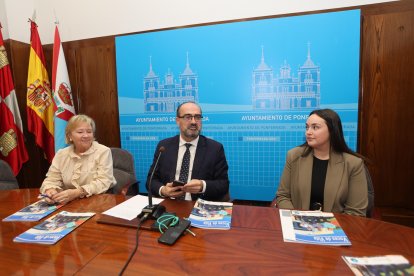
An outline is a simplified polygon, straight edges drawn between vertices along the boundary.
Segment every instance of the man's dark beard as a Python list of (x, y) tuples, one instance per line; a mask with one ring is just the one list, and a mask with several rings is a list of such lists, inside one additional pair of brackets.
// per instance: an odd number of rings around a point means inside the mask
[(193, 130), (187, 129), (184, 131), (184, 136), (188, 138), (196, 138), (200, 135), (201, 131), (200, 128), (196, 128), (198, 129), (194, 132)]

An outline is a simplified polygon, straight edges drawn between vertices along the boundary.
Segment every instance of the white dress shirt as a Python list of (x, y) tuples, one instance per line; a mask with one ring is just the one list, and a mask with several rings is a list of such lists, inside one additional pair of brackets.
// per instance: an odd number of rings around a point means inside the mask
[[(199, 139), (199, 136), (195, 139), (190, 142), (187, 142), (180, 136), (179, 146), (177, 160), (177, 164), (176, 168), (175, 179), (178, 180), (180, 175), (181, 168), (182, 162), (186, 148), (185, 143), (189, 143), (193, 145), (189, 148), (190, 152), (190, 161), (189, 172), (188, 176), (187, 183), (191, 180), (193, 166), (197, 147)], [(187, 192), (185, 195), (185, 200), (189, 200), (190, 201), (192, 200), (191, 195), (192, 194)], [(204, 193), (206, 189), (206, 182), (202, 179), (203, 184), (203, 188), (201, 192), (199, 193)], [(162, 196), (161, 192), (162, 186), (159, 191), (159, 195)]]

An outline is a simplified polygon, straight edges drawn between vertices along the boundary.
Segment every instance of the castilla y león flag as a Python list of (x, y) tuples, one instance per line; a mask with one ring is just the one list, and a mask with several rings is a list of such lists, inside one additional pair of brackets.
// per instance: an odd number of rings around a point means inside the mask
[(46, 69), (43, 51), (40, 39), (35, 22), (31, 21), (31, 45), (29, 58), (29, 62), (27, 86), (27, 110), (28, 130), (34, 134), (35, 138), (36, 144), (42, 148), (48, 161), (51, 163), (54, 156), (54, 105), (51, 91), (51, 87)]
[(22, 123), (19, 110), (10, 67), (1, 31), (1, 24), (0, 26), (0, 158), (4, 160), (9, 164), (13, 171), (14, 175), (18, 174), (21, 168), (22, 164), (28, 160), (28, 155), (25, 147), (23, 134)]

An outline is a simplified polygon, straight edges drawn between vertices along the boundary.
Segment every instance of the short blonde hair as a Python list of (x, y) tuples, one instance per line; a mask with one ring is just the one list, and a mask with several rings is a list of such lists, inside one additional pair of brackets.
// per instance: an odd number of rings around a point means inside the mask
[(66, 144), (73, 144), (73, 141), (70, 140), (69, 134), (81, 123), (88, 123), (92, 128), (93, 133), (94, 137), (95, 135), (96, 126), (94, 120), (88, 116), (83, 114), (79, 114), (70, 118), (65, 129), (65, 140)]

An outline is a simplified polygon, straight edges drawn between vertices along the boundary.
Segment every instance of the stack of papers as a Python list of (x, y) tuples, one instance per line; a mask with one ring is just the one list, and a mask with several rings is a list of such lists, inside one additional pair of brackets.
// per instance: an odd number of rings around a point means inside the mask
[[(141, 213), (142, 209), (148, 205), (148, 196), (137, 195), (113, 207), (102, 213), (103, 214), (110, 216), (127, 220), (136, 219), (137, 215)], [(158, 204), (164, 200), (160, 198), (152, 198), (153, 205)]]

